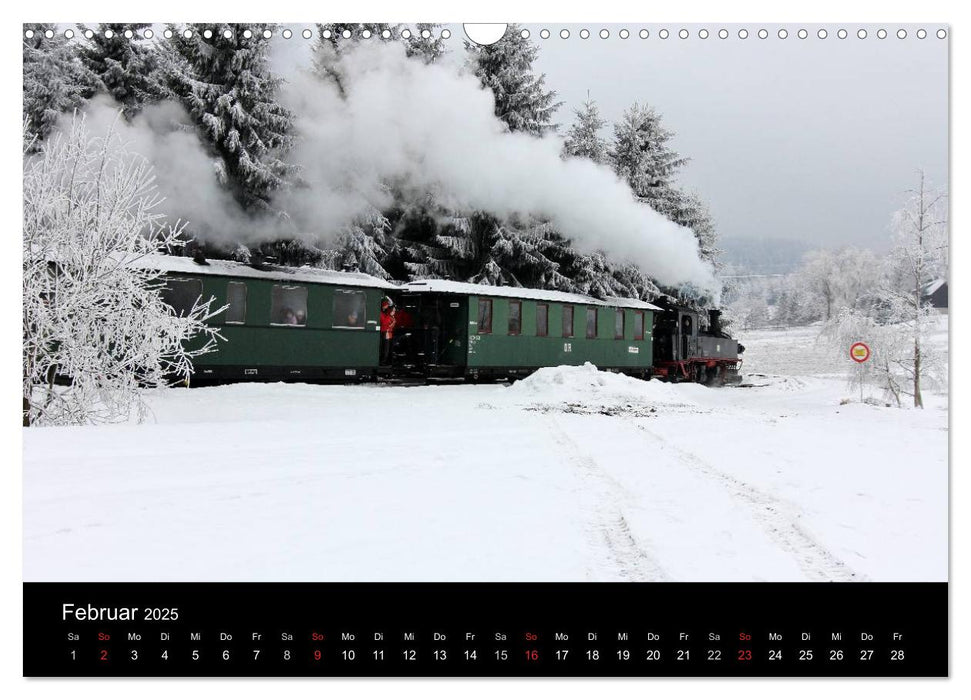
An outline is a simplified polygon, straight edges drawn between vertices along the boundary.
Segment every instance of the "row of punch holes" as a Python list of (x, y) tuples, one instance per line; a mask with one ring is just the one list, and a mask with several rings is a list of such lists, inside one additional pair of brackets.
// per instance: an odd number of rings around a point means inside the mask
[[(734, 36), (743, 40), (753, 35), (748, 29), (742, 28), (732, 31), (722, 27), (717, 32), (702, 28), (695, 31), (695, 37), (703, 40), (716, 36), (723, 41)], [(692, 32), (685, 28), (673, 32), (665, 27), (656, 32), (657, 38), (664, 40), (675, 36), (683, 40), (692, 37)], [(754, 36), (764, 40), (774, 35), (783, 40), (789, 38), (790, 32), (785, 27), (772, 32), (764, 28), (754, 31)], [(263, 38), (268, 39), (277, 34), (286, 40), (298, 35), (291, 28), (275, 31), (265, 28), (261, 33)], [(817, 39), (824, 40), (831, 35), (826, 28), (820, 28), (814, 33)], [(453, 34), (450, 29), (441, 29), (436, 39), (449, 40)], [(871, 34), (879, 39), (886, 39), (890, 34), (887, 29), (881, 28)], [(795, 36), (800, 39), (807, 39), (811, 32), (803, 27), (795, 31)], [(870, 30), (859, 28), (854, 35), (859, 39), (865, 39), (871, 36)], [(837, 39), (846, 39), (851, 32), (843, 27), (834, 32)], [(310, 40), (316, 33), (308, 27), (298, 33), (304, 39)], [(617, 32), (617, 37), (626, 40), (632, 36), (632, 32), (624, 27)], [(588, 39), (593, 35), (589, 29), (583, 28), (575, 34), (581, 39)], [(930, 33), (921, 27), (912, 34), (918, 39), (925, 39)], [(652, 35), (650, 30), (643, 28), (636, 33), (640, 39), (649, 39)], [(156, 35), (150, 27), (140, 33), (140, 38), (151, 39)], [(612, 35), (610, 29), (602, 28), (597, 33), (601, 39), (609, 39)], [(545, 28), (538, 32), (540, 39), (550, 39), (554, 33)], [(559, 29), (558, 36), (562, 39), (569, 39), (573, 35), (569, 29)], [(894, 34), (899, 39), (905, 39), (910, 35), (906, 29), (900, 28)], [(367, 39), (374, 37), (375, 32), (365, 29), (360, 32), (360, 38)], [(425, 29), (419, 32), (422, 39), (433, 39), (432, 30)], [(412, 39), (413, 33), (408, 28), (400, 32), (401, 39)], [(63, 36), (69, 40), (75, 37), (74, 29), (63, 29)], [(129, 29), (122, 33), (128, 40), (136, 37), (136, 31)], [(947, 31), (942, 28), (933, 33), (940, 39), (947, 38)], [(246, 28), (242, 33), (243, 39), (251, 39), (255, 32)], [(161, 34), (170, 40), (176, 33), (167, 28)], [(233, 38), (232, 30), (226, 29), (221, 33), (226, 40)], [(94, 36), (94, 30), (87, 29), (82, 32), (84, 37), (89, 39)], [(193, 31), (185, 28), (181, 33), (184, 38), (192, 38)], [(331, 30), (324, 30), (320, 35), (327, 40), (333, 37)], [(386, 29), (379, 35), (386, 40), (391, 38), (391, 31)], [(351, 30), (344, 30), (341, 35), (345, 40), (353, 37)], [(34, 37), (35, 31), (28, 28), (23, 35), (29, 39)], [(531, 38), (530, 29), (521, 29), (522, 38)], [(52, 39), (56, 33), (49, 29), (44, 32), (45, 38)], [(208, 29), (203, 32), (204, 38), (211, 39), (214, 33)], [(113, 38), (114, 32), (108, 28), (104, 33), (106, 38)]]

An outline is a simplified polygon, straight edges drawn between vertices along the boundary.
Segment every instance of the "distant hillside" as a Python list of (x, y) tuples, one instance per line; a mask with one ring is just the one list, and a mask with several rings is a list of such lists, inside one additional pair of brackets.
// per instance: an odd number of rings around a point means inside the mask
[(798, 267), (804, 254), (813, 247), (807, 242), (801, 240), (731, 237), (719, 238), (718, 243), (723, 252), (720, 260), (727, 265), (750, 274), (786, 274)]

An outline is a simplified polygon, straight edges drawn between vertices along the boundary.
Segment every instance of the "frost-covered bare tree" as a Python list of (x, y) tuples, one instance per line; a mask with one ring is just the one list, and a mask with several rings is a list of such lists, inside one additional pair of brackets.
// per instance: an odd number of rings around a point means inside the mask
[(946, 275), (948, 243), (947, 236), (946, 193), (929, 188), (923, 172), (919, 172), (918, 186), (910, 191), (907, 204), (893, 216), (894, 245), (884, 262), (881, 279), (865, 303), (853, 305), (845, 304), (823, 330), (833, 343), (835, 351), (844, 356), (852, 342), (863, 341), (871, 347), (872, 357), (863, 368), (852, 368), (853, 381), (864, 381), (879, 384), (899, 407), (904, 397), (911, 397), (916, 408), (923, 408), (923, 391), (929, 383), (942, 383), (947, 373), (944, 359), (927, 341), (936, 314), (924, 291), (928, 282)]
[[(846, 364), (848, 384), (862, 388), (869, 386), (884, 392), (886, 399), (891, 400), (899, 408), (902, 404), (902, 396), (906, 392), (905, 379), (901, 370), (901, 364), (908, 351), (907, 330), (896, 324), (880, 323), (870, 311), (844, 307), (823, 328), (822, 337), (829, 341), (835, 355)], [(871, 358), (861, 365), (854, 363), (849, 356), (849, 349), (854, 342), (866, 342), (871, 351)]]
[(92, 424), (144, 417), (146, 408), (139, 388), (162, 386), (192, 373), (191, 359), (212, 349), (219, 333), (204, 322), (216, 312), (210, 308), (212, 301), (199, 299), (188, 315), (176, 316), (159, 294), (164, 283), (159, 272), (138, 264), (146, 255), (182, 245), (179, 227), (165, 226), (151, 166), (141, 157), (129, 152), (113, 131), (100, 138), (90, 135), (83, 116), (75, 116), (67, 128), (45, 141), (40, 152), (29, 156), (26, 136), (23, 175), (24, 216), (23, 255), (23, 425)]
[(808, 296), (806, 300), (812, 307), (813, 315), (826, 321), (835, 318), (843, 308), (857, 308), (867, 303), (881, 283), (883, 274), (878, 259), (872, 251), (851, 247), (843, 247), (839, 249), (821, 249), (807, 253), (802, 266), (795, 272), (795, 281), (804, 289)]
[(930, 318), (935, 311), (924, 293), (925, 284), (938, 277), (946, 276), (948, 252), (946, 192), (930, 187), (921, 169), (917, 187), (910, 190), (908, 203), (894, 215), (893, 224), (895, 243), (889, 257), (891, 283), (887, 287), (883, 296), (889, 307), (890, 317), (906, 325), (912, 344), (912, 352), (900, 361), (901, 367), (909, 375), (915, 407), (923, 408), (922, 381), (928, 373), (939, 369), (940, 360), (933, 355), (925, 342)]

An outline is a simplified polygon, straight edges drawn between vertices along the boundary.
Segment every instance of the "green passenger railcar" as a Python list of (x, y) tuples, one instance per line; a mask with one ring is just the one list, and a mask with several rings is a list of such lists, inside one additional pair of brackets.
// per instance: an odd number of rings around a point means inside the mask
[(462, 376), (473, 379), (523, 376), (541, 367), (593, 363), (600, 368), (645, 377), (651, 373), (653, 314), (659, 307), (639, 300), (618, 298), (602, 300), (582, 295), (553, 291), (478, 285), (435, 280), (404, 284), (397, 294), (401, 322), (395, 331), (397, 369), (432, 376)]
[(395, 285), (361, 273), (348, 273), (309, 268), (259, 267), (227, 261), (210, 261), (200, 264), (190, 258), (158, 255), (145, 257), (137, 264), (165, 272), (163, 298), (180, 314), (191, 308), (197, 299), (214, 298), (213, 309), (228, 307), (209, 321), (223, 335), (215, 351), (196, 358), (192, 382), (254, 380), (363, 380), (375, 377), (379, 369), (379, 320), (381, 300)]

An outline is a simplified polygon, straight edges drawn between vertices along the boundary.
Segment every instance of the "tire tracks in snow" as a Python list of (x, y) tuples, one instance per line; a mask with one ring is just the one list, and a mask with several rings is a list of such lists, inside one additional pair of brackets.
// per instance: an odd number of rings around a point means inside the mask
[(866, 581), (867, 577), (855, 571), (816, 540), (801, 524), (795, 507), (719, 469), (691, 452), (684, 450), (640, 423), (630, 419), (624, 419), (627, 423), (635, 427), (641, 435), (649, 438), (663, 448), (672, 452), (680, 462), (693, 471), (717, 483), (727, 490), (733, 500), (742, 504), (749, 510), (755, 521), (780, 548), (794, 556), (800, 568), (810, 580), (831, 582)]
[(567, 460), (580, 474), (583, 480), (590, 484), (595, 495), (595, 521), (592, 527), (591, 540), (597, 547), (604, 546), (610, 564), (620, 578), (626, 581), (672, 581), (671, 577), (661, 566), (647, 543), (635, 537), (624, 514), (622, 505), (625, 500), (634, 500), (634, 495), (601, 468), (593, 458), (583, 452), (579, 446), (558, 423), (554, 416), (548, 416), (550, 434), (566, 456)]

